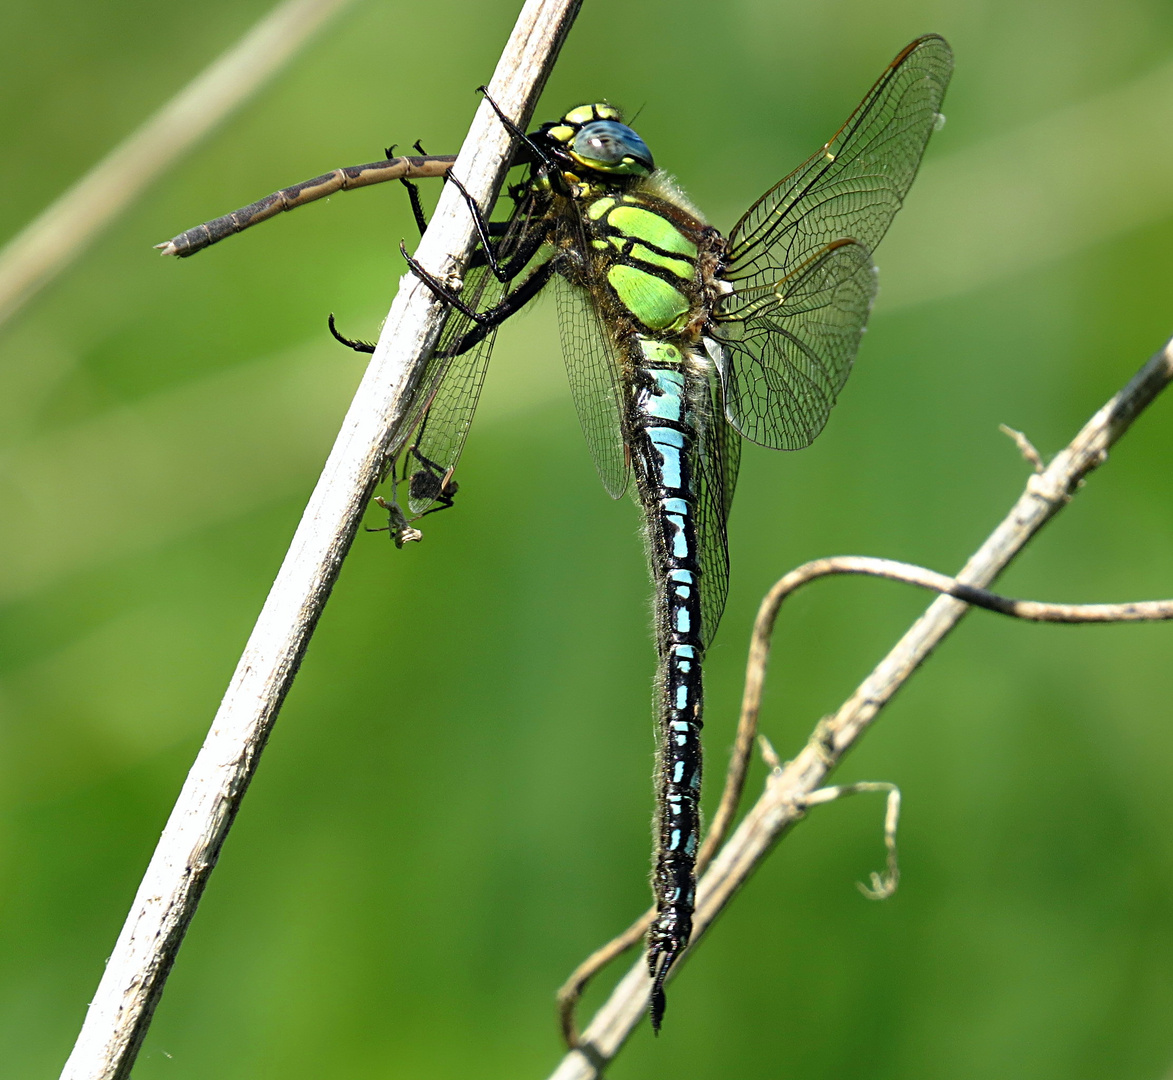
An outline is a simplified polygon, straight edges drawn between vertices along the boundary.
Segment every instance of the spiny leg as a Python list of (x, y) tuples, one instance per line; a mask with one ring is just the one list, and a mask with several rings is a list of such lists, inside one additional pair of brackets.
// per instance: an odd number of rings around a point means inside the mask
[[(499, 281), (509, 282), (527, 265), (540, 246), (540, 242), (527, 251), (527, 244), (503, 265), (498, 261), (491, 239), (495, 234), (499, 235), (508, 223), (500, 222), (489, 222), (473, 197), (455, 174), (450, 171), (444, 177), (446, 182), (450, 180), (457, 188), (464, 200), (472, 216), (481, 243), (477, 255), (482, 255), (489, 269)], [(509, 120), (489, 95), (484, 85), (477, 89), (482, 93), (510, 135), (522, 143), (540, 164), (542, 170), (547, 171), (552, 164), (546, 153), (534, 144), (525, 133)], [(418, 208), (418, 195), (413, 191), (412, 196), (417, 222), (422, 221), (422, 213)], [(423, 154), (423, 149), (418, 139), (414, 147)]]
[[(401, 182), (407, 188), (414, 218), (421, 237), (427, 229), (427, 222), (420, 197), (418, 185), (402, 177)], [(417, 139), (413, 146), (422, 156), (426, 156), (425, 152), (421, 145), (421, 140)], [(394, 146), (387, 150), (388, 157), (391, 157)]]
[[(447, 289), (405, 254), (411, 268), (437, 295), (473, 320), (477, 325), (453, 344), (449, 351), (452, 356), (461, 355), (484, 339), (488, 332), (516, 312), (548, 282), (550, 274), (545, 274), (539, 282), (531, 282), (530, 278), (494, 307), (478, 315), (474, 314)], [(335, 317), (332, 312), (328, 317), (328, 327), (335, 340), (353, 350), (365, 354), (373, 354), (376, 347), (374, 343), (347, 337), (337, 329)]]
[[(487, 333), (514, 314), (540, 291), (549, 281), (555, 269), (555, 260), (551, 259), (539, 266), (515, 289), (504, 297), (497, 305), (482, 312), (477, 312), (467, 306), (454, 291), (436, 278), (408, 254), (405, 247), (401, 243), (401, 253), (411, 269), (438, 298), (451, 306), (477, 325), (453, 346), (453, 355), (457, 355), (483, 339)], [(526, 259), (527, 264), (544, 241), (544, 237), (538, 236)], [(529, 249), (531, 245), (527, 244), (524, 249)]]
[[(449, 173), (445, 177), (454, 184), (467, 205), (478, 233), (479, 244), (470, 263), (470, 268), (480, 265), (486, 265), (499, 282), (507, 283), (513, 280), (528, 264), (545, 241), (544, 232), (538, 228), (523, 236), (519, 249), (503, 264), (498, 260), (493, 242), (494, 236), (500, 238), (511, 222), (492, 222), (488, 221), (474, 199), (457, 177)], [(404, 253), (404, 257), (415, 270), (415, 263)]]
[(506, 130), (526, 148), (543, 167), (549, 168), (553, 166), (553, 161), (546, 152), (539, 147), (508, 117), (504, 113), (488, 92), (487, 86), (483, 85), (476, 89), (489, 104)]
[(532, 251), (526, 251), (526, 245), (502, 265), (498, 260), (492, 242), (493, 224), (504, 226), (505, 222), (493, 223), (487, 221), (475, 200), (457, 177), (448, 172), (445, 179), (451, 181), (463, 197), (477, 228), (480, 246), (477, 250), (477, 255), (482, 256), (490, 271), (500, 282), (510, 282), (530, 260), (537, 247)]
[(422, 205), (417, 184), (405, 179), (401, 179), (401, 183), (407, 189), (414, 219), (420, 234), (422, 238), (427, 227), (427, 220)]
[[(404, 178), (400, 181), (408, 190), (415, 222), (422, 238), (427, 226), (427, 221), (420, 197), (418, 184)], [(500, 237), (508, 226), (508, 222), (495, 222), (478, 220), (478, 231), (493, 236)], [(474, 201), (470, 202), (470, 207), (478, 219), (484, 219)], [(481, 265), (479, 248), (469, 266)], [(413, 147), (422, 155), (427, 156), (418, 139)], [(470, 198), (462, 185), (458, 184), (458, 188), (469, 202)], [(390, 158), (395, 148), (391, 146), (386, 151)], [(487, 259), (483, 263), (487, 265)]]
[[(425, 270), (403, 250), (403, 254), (413, 272), (441, 299), (468, 317), (475, 325), (450, 346), (448, 353), (452, 356), (461, 355), (482, 341), (489, 332), (517, 312), (547, 284), (555, 271), (555, 260), (551, 259), (537, 268), (515, 289), (493, 307), (479, 313), (473, 311), (463, 304), (459, 297)], [(327, 319), (331, 334), (340, 343), (356, 351), (370, 354), (376, 350), (373, 343), (346, 337), (337, 330), (334, 314)]]
[(336, 327), (334, 314), (330, 313), (328, 320), (328, 326), (331, 334), (340, 343), (360, 353), (373, 354), (375, 350), (375, 344), (357, 339), (350, 339), (341, 334)]

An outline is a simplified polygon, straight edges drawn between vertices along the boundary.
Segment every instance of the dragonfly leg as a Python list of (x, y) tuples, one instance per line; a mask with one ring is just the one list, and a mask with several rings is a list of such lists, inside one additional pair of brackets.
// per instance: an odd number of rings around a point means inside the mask
[[(477, 88), (484, 98), (488, 102), (507, 131), (527, 149), (535, 162), (540, 162), (543, 167), (551, 170), (554, 166), (553, 159), (508, 118), (489, 94), (487, 86), (483, 85)], [(524, 164), (520, 160), (514, 164)]]
[(411, 269), (438, 298), (449, 304), (477, 325), (457, 341), (451, 349), (451, 355), (459, 355), (484, 339), (489, 332), (518, 311), (548, 283), (555, 269), (555, 260), (551, 259), (539, 266), (515, 289), (504, 297), (497, 305), (482, 312), (477, 312), (465, 305), (454, 291), (433, 276), (408, 254), (405, 247), (401, 244), (401, 253)]
[(460, 312), (475, 323), (482, 324), (485, 316), (474, 311), (462, 302), (452, 288), (441, 282), (419, 264), (407, 251), (402, 241), (400, 247), (401, 254), (414, 274), (432, 291), (435, 296)]
[(495, 233), (499, 234), (508, 226), (509, 222), (488, 222), (475, 200), (456, 176), (449, 172), (445, 177), (446, 182), (452, 182), (465, 200), (478, 231), (480, 244), (469, 266), (485, 264), (500, 282), (510, 282), (526, 266), (545, 240), (544, 235), (539, 231), (524, 241), (516, 252), (503, 264), (498, 261), (491, 238)]
[[(427, 222), (420, 198), (418, 185), (402, 177), (400, 182), (407, 188), (414, 218), (419, 232), (422, 237), (427, 227)], [(421, 145), (420, 140), (416, 140), (414, 147), (421, 155), (426, 156), (425, 152)], [(387, 152), (390, 158), (394, 145)]]
[[(532, 242), (526, 243), (503, 265), (498, 262), (491, 239), (493, 235), (502, 233), (509, 223), (503, 222), (489, 222), (475, 200), (454, 173), (450, 171), (444, 175), (445, 182), (451, 181), (457, 188), (468, 206), (478, 232), (481, 245), (477, 253), (477, 259), (482, 258), (496, 278), (503, 282), (511, 281), (528, 264), (544, 240), (539, 232), (532, 238)], [(541, 171), (547, 173), (553, 166), (553, 160), (504, 114), (487, 92), (487, 87), (481, 85), (479, 89), (511, 136), (521, 142)], [(517, 192), (511, 188), (510, 195), (516, 203), (518, 199)], [(424, 153), (417, 140), (416, 149)], [(480, 261), (474, 261), (473, 265), (478, 265)], [(513, 164), (523, 163), (515, 160)]]
[(477, 203), (458, 178), (450, 172), (446, 176), (456, 187), (464, 199), (473, 218), (480, 240), (480, 247), (476, 255), (483, 256), (484, 260), (490, 270), (499, 281), (508, 282), (527, 264), (536, 250), (527, 250), (530, 245), (524, 245), (521, 250), (503, 265), (497, 260), (491, 238), (492, 226), (485, 218)]
[(422, 237), (427, 227), (427, 222), (420, 198), (418, 185), (402, 177), (401, 182), (408, 192), (414, 219), (421, 236)]
[[(481, 341), (487, 332), (514, 313), (548, 282), (550, 274), (546, 274), (538, 284), (532, 284), (528, 278), (513, 293), (506, 296), (498, 306), (480, 314), (473, 313), (455, 294), (426, 271), (408, 254), (401, 243), (401, 251), (410, 268), (442, 299), (451, 304), (479, 325), (487, 328), (484, 332), (471, 331), (456, 343), (450, 355), (459, 355)], [(373, 343), (346, 337), (337, 330), (334, 316), (331, 312), (328, 321), (330, 331), (337, 341), (356, 351), (370, 354), (376, 350)], [(515, 257), (501, 269), (506, 272), (516, 263), (520, 263), (515, 272), (503, 280), (509, 280), (532, 259), (543, 241), (539, 236), (536, 241), (525, 244)], [(415, 185), (405, 180), (421, 230), (427, 227)], [(473, 265), (479, 264), (474, 255)], [(478, 247), (477, 256), (483, 250)]]
[[(427, 228), (427, 221), (419, 195), (418, 185), (411, 181), (401, 178), (401, 182), (408, 192), (414, 218), (421, 237)], [(485, 222), (486, 231), (489, 235), (499, 237), (503, 235), (510, 223), (505, 221), (493, 222)], [(470, 268), (489, 264), (479, 247), (469, 264)]]
[(375, 350), (375, 344), (367, 342), (356, 339), (349, 339), (343, 335), (337, 330), (333, 313), (328, 316), (328, 325), (331, 333), (337, 341), (358, 352), (372, 354)]

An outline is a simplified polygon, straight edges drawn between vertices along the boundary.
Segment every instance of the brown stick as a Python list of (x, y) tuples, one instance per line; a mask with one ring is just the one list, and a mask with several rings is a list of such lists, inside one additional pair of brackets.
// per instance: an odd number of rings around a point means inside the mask
[(277, 191), (254, 203), (185, 231), (169, 241), (154, 246), (164, 255), (188, 257), (227, 237), (284, 212), (339, 192), (399, 179), (409, 180), (445, 176), (456, 160), (455, 155), (441, 156), (396, 157), (372, 163), (341, 168)]

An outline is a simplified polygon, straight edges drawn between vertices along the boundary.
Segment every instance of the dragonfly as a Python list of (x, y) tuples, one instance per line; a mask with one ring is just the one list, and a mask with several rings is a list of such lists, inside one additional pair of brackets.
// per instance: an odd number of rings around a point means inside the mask
[[(459, 290), (435, 278), (403, 251), (410, 267), (448, 306), (448, 319), (387, 459), (394, 484), (405, 482), (411, 516), (387, 501), (393, 539), (417, 539), (412, 521), (453, 504), (455, 471), (476, 407), (497, 328), (549, 285), (557, 292), (563, 350), (581, 426), (605, 490), (615, 499), (631, 489), (642, 513), (654, 603), (658, 744), (652, 885), (657, 913), (647, 935), (650, 1022), (658, 1033), (666, 1008), (665, 980), (692, 938), (700, 825), (704, 658), (721, 618), (729, 587), (728, 525), (743, 439), (780, 451), (804, 448), (821, 432), (852, 367), (878, 287), (872, 256), (909, 190), (931, 135), (943, 122), (940, 109), (952, 70), (951, 48), (941, 36), (927, 34), (902, 49), (833, 137), (756, 201), (725, 236), (707, 222), (615, 107), (604, 102), (582, 105), (526, 135), (497, 111), (516, 141), (513, 163), (525, 171), (509, 190), (506, 220), (489, 220), (451, 173), (452, 157), (394, 158), (317, 177), (161, 244), (165, 254), (186, 256), (269, 216), (337, 190), (398, 178), (408, 185), (417, 223), (426, 226), (413, 178), (442, 175), (461, 188), (481, 239)], [(374, 347), (339, 334), (334, 336), (362, 352)]]

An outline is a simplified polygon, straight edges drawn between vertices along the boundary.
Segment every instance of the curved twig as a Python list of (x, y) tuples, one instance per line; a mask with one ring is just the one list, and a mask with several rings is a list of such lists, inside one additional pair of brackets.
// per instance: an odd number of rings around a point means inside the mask
[[(1113, 605), (1063, 605), (1006, 599), (985, 589), (1036, 533), (1070, 501), (1083, 479), (1106, 460), (1109, 449), (1173, 379), (1173, 339), (1141, 368), (1125, 388), (1107, 402), (1043, 471), (1029, 476), (1026, 488), (1009, 513), (954, 578), (892, 561), (851, 557), (814, 561), (788, 574), (771, 589), (759, 608), (751, 641), (736, 750), (721, 803), (732, 818), (749, 756), (741, 752), (746, 732), (756, 732), (772, 633), (782, 601), (803, 583), (834, 573), (872, 574), (912, 583), (942, 592), (838, 711), (817, 725), (802, 751), (784, 768), (767, 779), (766, 788), (699, 882), (692, 948), (783, 833), (801, 819), (813, 793), (859, 739), (898, 690), (973, 605), (1022, 618), (1054, 622), (1131, 621), (1173, 618), (1173, 601), (1151, 601)], [(552, 1080), (595, 1080), (644, 1015), (650, 983), (642, 958), (629, 970), (552, 1075)]]

